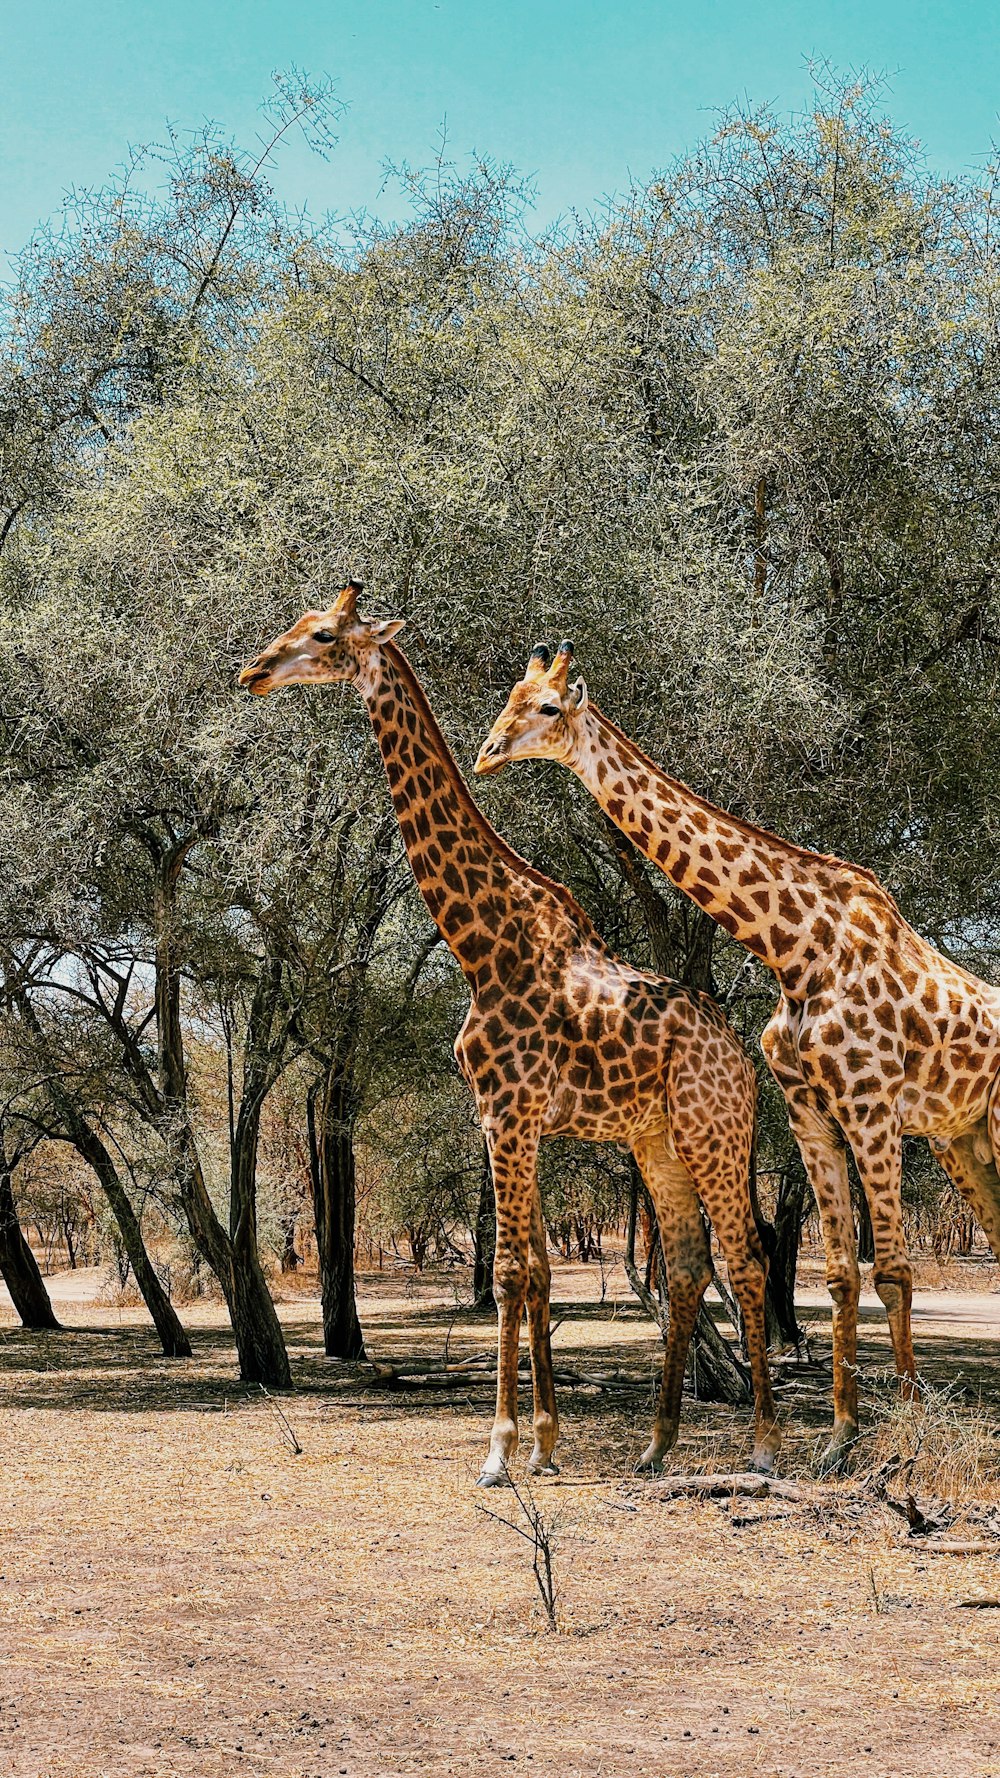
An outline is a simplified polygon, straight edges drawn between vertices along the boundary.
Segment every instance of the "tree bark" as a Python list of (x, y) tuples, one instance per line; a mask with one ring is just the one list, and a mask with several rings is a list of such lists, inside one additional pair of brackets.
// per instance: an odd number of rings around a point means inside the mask
[[(345, 1026), (341, 1028), (346, 1041), (340, 1054), (310, 1091), (307, 1104), (314, 1214), (320, 1274), (324, 1349), (328, 1356), (349, 1362), (364, 1358), (366, 1351), (356, 1304), (354, 1261), (356, 1182), (353, 1140), (356, 1114), (353, 1068), (354, 1044)], [(353, 1021), (353, 1007), (347, 1015), (347, 1024)]]
[(54, 1313), (47, 1289), (30, 1248), (22, 1233), (16, 1212), (9, 1169), (5, 1165), (0, 1170), (0, 1271), (23, 1327), (33, 1330), (60, 1330), (60, 1325)]
[(63, 1119), (69, 1140), (92, 1169), (102, 1187), (118, 1226), (134, 1277), (148, 1309), (159, 1337), (164, 1355), (168, 1357), (190, 1357), (192, 1353), (189, 1339), (153, 1265), (144, 1242), (140, 1224), (111, 1155), (102, 1139), (76, 1111), (67, 1106)]
[(480, 1184), (474, 1232), (473, 1307), (478, 1310), (489, 1310), (495, 1307), (493, 1288), (493, 1270), (496, 1236), (496, 1211), (488, 1151), (484, 1141)]
[(798, 1346), (801, 1342), (802, 1333), (797, 1321), (794, 1298), (797, 1264), (802, 1228), (809, 1204), (809, 1183), (799, 1152), (795, 1148), (782, 1172), (778, 1192), (775, 1218), (773, 1250), (769, 1254), (768, 1296), (782, 1341)]

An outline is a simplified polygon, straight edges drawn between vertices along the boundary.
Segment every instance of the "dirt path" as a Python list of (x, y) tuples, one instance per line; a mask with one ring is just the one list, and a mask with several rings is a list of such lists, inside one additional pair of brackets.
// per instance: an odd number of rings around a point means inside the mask
[[(912, 1314), (916, 1340), (925, 1332), (974, 1330), (1000, 1343), (1000, 1294), (985, 1291), (949, 1290), (916, 1288), (913, 1295)], [(823, 1287), (807, 1287), (796, 1292), (797, 1307), (809, 1311), (810, 1318), (827, 1319), (830, 1313), (829, 1293)], [(885, 1316), (880, 1300), (873, 1289), (861, 1291), (860, 1312), (877, 1318)]]
[[(433, 1400), (365, 1393), (358, 1377), (322, 1360), (312, 1303), (283, 1306), (300, 1392), (284, 1404), (304, 1449), (294, 1457), (267, 1403), (235, 1385), (232, 1348), (214, 1308), (190, 1317), (197, 1353), (189, 1365), (159, 1359), (140, 1317), (66, 1297), (59, 1304), (77, 1330), (57, 1336), (24, 1336), (0, 1310), (3, 1465), (0, 1487), (0, 1773), (5, 1778), (309, 1778), (502, 1773), (605, 1778), (642, 1771), (670, 1778), (844, 1778), (862, 1771), (911, 1778), (1000, 1774), (1000, 1610), (965, 1608), (963, 1598), (1000, 1598), (1000, 1557), (931, 1557), (877, 1504), (858, 1512), (832, 1488), (824, 1511), (775, 1503), (655, 1504), (628, 1474), (650, 1416), (642, 1397), (618, 1406), (564, 1389), (563, 1478), (536, 1488), (543, 1510), (555, 1519), (561, 1632), (544, 1630), (525, 1543), (483, 1515), (472, 1484), (490, 1415), (485, 1393)], [(590, 1302), (576, 1270), (555, 1273), (563, 1362), (617, 1362), (643, 1377), (656, 1365), (657, 1344), (628, 1307)], [(932, 1371), (1000, 1384), (1000, 1321), (995, 1297), (934, 1300), (921, 1331)], [(451, 1317), (447, 1284), (417, 1288), (372, 1280), (362, 1306), (373, 1351), (440, 1354)], [(739, 1460), (747, 1447), (745, 1418), (688, 1403), (678, 1467)], [(787, 1463), (801, 1464), (826, 1417), (825, 1385), (787, 1403)], [(468, 1318), (451, 1327), (452, 1352), (491, 1344), (490, 1324)], [(884, 1361), (876, 1316), (865, 1319), (866, 1363)], [(510, 1512), (509, 1495), (484, 1502)]]

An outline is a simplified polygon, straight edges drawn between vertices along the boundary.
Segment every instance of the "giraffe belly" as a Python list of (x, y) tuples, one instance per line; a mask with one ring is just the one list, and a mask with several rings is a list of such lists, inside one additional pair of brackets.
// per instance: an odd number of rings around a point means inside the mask
[(639, 1135), (649, 1134), (666, 1127), (668, 1121), (665, 1100), (662, 1094), (644, 1101), (633, 1099), (619, 1105), (609, 1103), (606, 1093), (588, 1091), (561, 1084), (553, 1095), (543, 1123), (545, 1136), (569, 1136), (585, 1141), (630, 1143)]
[(897, 1100), (903, 1134), (924, 1136), (943, 1146), (979, 1123), (985, 1117), (997, 1075), (983, 1074), (957, 1102), (942, 1094), (930, 1092), (922, 1082), (906, 1082), (900, 1092)]

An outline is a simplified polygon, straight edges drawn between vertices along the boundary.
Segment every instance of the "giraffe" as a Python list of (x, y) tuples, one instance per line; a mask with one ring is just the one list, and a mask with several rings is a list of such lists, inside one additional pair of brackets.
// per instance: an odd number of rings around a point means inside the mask
[(823, 1229), (827, 1284), (833, 1300), (834, 1424), (820, 1470), (842, 1468), (859, 1425), (856, 1356), (859, 1275), (845, 1143), (852, 1149), (871, 1213), (875, 1242), (874, 1284), (887, 1313), (897, 1371), (905, 1395), (917, 1393), (911, 1327), (912, 1274), (905, 1243), (901, 1207), (902, 1138), (909, 1133), (926, 1136), (935, 1155), (970, 1204), (1000, 1258), (1000, 990), (969, 975), (914, 932), (877, 878), (861, 867), (794, 845), (711, 804), (658, 767), (594, 705), (582, 680), (568, 684), (573, 644), (563, 641), (555, 655), (539, 647), (481, 748), (475, 772), (490, 774), (516, 758), (553, 758), (576, 774), (613, 821), (681, 890), (772, 970), (780, 988), (778, 1006), (761, 1039), (765, 1058), (786, 1099), (790, 1123), (814, 1189)]
[(749, 1176), (756, 1093), (754, 1066), (711, 999), (629, 966), (612, 956), (571, 894), (523, 860), (488, 823), (468, 790), (414, 671), (394, 639), (403, 623), (368, 619), (357, 612), (361, 583), (352, 580), (327, 611), (310, 610), (241, 671), (238, 683), (261, 695), (290, 684), (350, 682), (366, 703), (412, 870), (432, 917), (463, 971), (473, 998), (454, 1050), (461, 1071), (474, 1095), (490, 1158), (498, 1216), (494, 1287), (498, 1306), (497, 1410), (479, 1484), (503, 1484), (517, 1446), (517, 1376), (520, 1323), (526, 1306), (534, 1401), (531, 1473), (551, 1472), (558, 1427), (549, 1335), (549, 1267), (536, 1170), (538, 1143), (555, 1134), (628, 1145), (656, 1205), (668, 1273), (671, 1311), (655, 1425), (639, 1465), (657, 1468), (677, 1435), (684, 1367), (697, 1310), (712, 1272), (699, 1198), (716, 1229), (745, 1320), (755, 1397), (755, 1464), (770, 1469), (780, 1442), (769, 1378), (763, 1315), (766, 1266), (752, 1209)]

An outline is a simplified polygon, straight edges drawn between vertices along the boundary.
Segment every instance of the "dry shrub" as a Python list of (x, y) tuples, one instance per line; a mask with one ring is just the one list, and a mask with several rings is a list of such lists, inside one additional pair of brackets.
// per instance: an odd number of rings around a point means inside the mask
[(142, 1308), (144, 1300), (132, 1275), (123, 1283), (117, 1268), (112, 1267), (106, 1270), (93, 1300), (98, 1306), (122, 1309)]
[(184, 1250), (172, 1262), (170, 1270), (170, 1294), (174, 1303), (183, 1304), (202, 1302), (224, 1302), (221, 1286), (210, 1268), (189, 1250)]
[(955, 1387), (939, 1388), (920, 1379), (921, 1399), (912, 1403), (901, 1398), (898, 1381), (888, 1372), (873, 1379), (867, 1401), (869, 1428), (859, 1439), (858, 1468), (882, 1477), (892, 1492), (936, 1497), (955, 1506), (1000, 1501), (1000, 1445), (994, 1411), (981, 1402), (966, 1402)]

